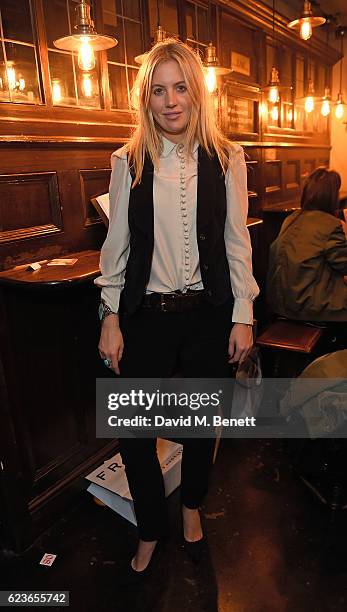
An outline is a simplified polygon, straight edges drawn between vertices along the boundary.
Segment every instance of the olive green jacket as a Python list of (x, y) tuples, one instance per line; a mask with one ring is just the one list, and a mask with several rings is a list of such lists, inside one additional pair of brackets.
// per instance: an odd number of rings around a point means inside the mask
[(298, 320), (347, 322), (347, 287), (342, 276), (347, 275), (347, 241), (340, 221), (330, 214), (319, 211), (298, 211), (294, 212), (284, 221), (280, 233), (271, 246), (267, 282), (267, 298), (273, 310), (279, 315)]

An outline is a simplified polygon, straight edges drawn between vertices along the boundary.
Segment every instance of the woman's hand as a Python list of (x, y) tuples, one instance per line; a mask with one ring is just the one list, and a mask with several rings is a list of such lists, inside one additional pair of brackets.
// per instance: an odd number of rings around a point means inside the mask
[(123, 337), (119, 325), (119, 319), (118, 315), (110, 314), (103, 320), (100, 338), (98, 347), (101, 358), (109, 360), (111, 364), (109, 368), (119, 375), (120, 374), (119, 367), (119, 362), (122, 357), (124, 346)]
[(232, 329), (230, 334), (229, 341), (228, 353), (230, 358), (228, 361), (230, 363), (235, 363), (244, 361), (253, 345), (253, 330), (252, 325), (250, 325), (239, 323), (235, 323)]

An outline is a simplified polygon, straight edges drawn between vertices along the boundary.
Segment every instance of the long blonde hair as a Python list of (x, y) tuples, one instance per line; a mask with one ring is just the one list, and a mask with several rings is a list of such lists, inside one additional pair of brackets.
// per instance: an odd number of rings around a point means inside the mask
[(175, 39), (167, 39), (163, 42), (157, 43), (148, 53), (145, 60), (140, 68), (132, 90), (132, 104), (136, 114), (136, 127), (129, 142), (126, 146), (130, 166), (134, 169), (135, 177), (132, 187), (141, 181), (146, 151), (154, 166), (158, 167), (162, 144), (160, 133), (156, 127), (150, 107), (151, 86), (154, 70), (161, 62), (169, 60), (176, 60), (181, 70), (192, 102), (192, 109), (183, 141), (187, 151), (191, 156), (196, 139), (211, 158), (215, 151), (225, 173), (227, 168), (232, 144), (222, 133), (217, 126), (211, 98), (206, 86), (201, 59), (189, 46)]

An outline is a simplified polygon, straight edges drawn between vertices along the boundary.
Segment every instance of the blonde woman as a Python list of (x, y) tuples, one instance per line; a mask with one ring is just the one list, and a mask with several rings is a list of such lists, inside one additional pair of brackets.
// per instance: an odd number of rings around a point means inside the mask
[[(200, 59), (192, 49), (177, 40), (167, 40), (152, 47), (139, 71), (134, 87), (134, 102), (137, 108), (137, 126), (129, 143), (112, 155), (112, 173), (110, 185), (110, 221), (108, 233), (101, 252), (100, 265), (102, 276), (95, 280), (102, 290), (102, 327), (99, 348), (100, 355), (110, 369), (124, 377), (170, 377), (179, 363), (180, 374), (185, 377), (222, 377), (230, 375), (228, 364), (243, 360), (252, 346), (252, 302), (259, 292), (252, 274), (250, 241), (246, 223), (248, 205), (246, 169), (242, 147), (228, 141), (216, 127)], [(156, 439), (120, 439), (120, 450), (134, 501), (139, 533), (139, 543), (129, 571), (138, 576), (146, 575), (156, 543), (167, 534), (167, 520), (163, 480), (156, 452)], [(199, 508), (206, 493), (213, 446), (213, 439), (191, 439), (184, 442), (181, 492), (184, 543), (188, 554), (197, 562), (203, 539)]]

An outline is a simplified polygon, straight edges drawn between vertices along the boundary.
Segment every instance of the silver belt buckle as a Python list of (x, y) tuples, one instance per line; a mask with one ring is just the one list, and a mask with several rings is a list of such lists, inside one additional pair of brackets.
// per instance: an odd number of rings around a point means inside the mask
[(162, 312), (166, 312), (166, 310), (165, 305), (166, 307), (165, 296), (162, 294), (161, 293), (160, 306), (162, 308), (160, 308)]

